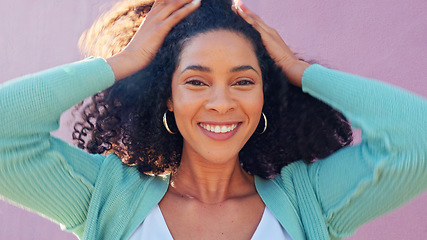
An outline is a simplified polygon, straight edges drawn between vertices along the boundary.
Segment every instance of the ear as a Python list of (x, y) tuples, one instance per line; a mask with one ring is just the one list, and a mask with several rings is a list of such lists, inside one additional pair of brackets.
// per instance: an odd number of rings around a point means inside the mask
[(167, 101), (167, 106), (169, 111), (172, 112), (173, 112), (173, 103), (172, 98), (169, 98)]

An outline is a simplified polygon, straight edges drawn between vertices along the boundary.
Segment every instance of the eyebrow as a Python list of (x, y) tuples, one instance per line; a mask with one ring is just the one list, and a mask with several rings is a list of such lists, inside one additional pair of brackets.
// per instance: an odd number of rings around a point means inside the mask
[(208, 72), (208, 73), (212, 72), (210, 68), (199, 65), (189, 65), (191, 66), (187, 66), (181, 73), (182, 73), (188, 70), (192, 70), (204, 72)]
[(258, 74), (259, 74), (257, 70), (255, 70), (252, 66), (248, 65), (244, 65), (240, 66), (232, 68), (230, 72), (239, 72), (248, 70), (252, 70), (256, 72)]
[[(181, 74), (186, 71), (189, 70), (199, 71), (203, 72), (207, 72), (209, 73), (213, 71), (208, 67), (203, 66), (199, 65), (189, 65), (191, 66), (187, 66), (181, 73)], [(233, 73), (235, 72), (239, 72), (249, 70), (253, 70), (258, 74), (260, 73), (251, 66), (249, 65), (244, 65), (240, 66), (234, 67), (229, 71)]]

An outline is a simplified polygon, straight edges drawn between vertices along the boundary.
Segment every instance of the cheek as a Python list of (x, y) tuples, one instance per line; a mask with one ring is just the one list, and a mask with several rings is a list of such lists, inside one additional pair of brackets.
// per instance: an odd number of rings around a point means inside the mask
[(249, 103), (251, 107), (252, 110), (251, 111), (255, 120), (255, 125), (258, 126), (260, 118), (261, 118), (261, 114), (263, 110), (264, 98), (262, 91), (257, 97), (253, 98), (253, 102), (251, 102)]
[(180, 130), (181, 134), (185, 135), (185, 128), (188, 126), (184, 123), (192, 122), (190, 121), (196, 116), (197, 112), (200, 108), (201, 104), (200, 103), (201, 101), (193, 94), (185, 93), (182, 88), (182, 86), (172, 87), (172, 108), (174, 113), (175, 119), (177, 125)]
[(185, 114), (185, 112), (189, 112), (187, 110), (193, 109), (197, 107), (199, 100), (200, 102), (200, 97), (197, 96), (197, 94), (192, 94), (187, 91), (187, 92), (183, 89), (179, 89), (183, 87), (182, 86), (178, 86), (178, 87), (172, 90), (172, 102), (173, 110), (176, 112), (181, 112)]
[(254, 101), (254, 104), (261, 112), (264, 104), (264, 95), (262, 90), (260, 90), (254, 99), (255, 103)]
[(263, 110), (264, 101), (264, 97), (263, 93), (262, 88), (261, 89), (253, 93), (250, 97), (248, 95), (245, 99), (244, 104), (242, 104), (242, 107), (248, 116), (250, 125), (252, 130), (255, 131), (257, 127), (259, 124), (261, 118), (261, 114)]
[(245, 108), (249, 112), (255, 114), (260, 114), (262, 110), (264, 102), (264, 96), (262, 90), (260, 90), (258, 91), (252, 92), (252, 93), (245, 96), (240, 97), (241, 101), (241, 106)]

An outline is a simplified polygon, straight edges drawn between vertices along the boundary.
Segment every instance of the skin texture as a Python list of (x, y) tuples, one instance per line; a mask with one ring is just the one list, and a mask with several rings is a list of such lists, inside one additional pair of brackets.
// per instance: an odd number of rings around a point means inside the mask
[[(172, 80), (172, 99), (169, 104), (169, 110), (174, 111), (177, 124), (184, 139), (184, 144), (181, 164), (176, 174), (173, 174), (170, 187), (160, 205), (161, 209), (172, 235), (176, 239), (249, 239), (255, 230), (263, 213), (264, 205), (255, 189), (253, 176), (246, 173), (239, 164), (238, 153), (253, 133), (258, 125), (263, 104), (262, 77), (256, 56), (250, 42), (244, 37), (232, 32), (221, 30), (198, 35), (190, 40), (182, 51), (180, 61)], [(231, 133), (209, 133), (199, 124), (222, 125), (239, 124)], [(229, 137), (218, 140), (218, 135)]]
[[(169, 110), (174, 112), (177, 125), (184, 139), (184, 143), (181, 164), (176, 174), (172, 176), (170, 187), (159, 205), (174, 239), (249, 239), (253, 234), (261, 218), (265, 206), (255, 189), (254, 178), (243, 170), (239, 164), (238, 153), (256, 129), (260, 118), (263, 104), (262, 77), (260, 68), (252, 46), (248, 40), (238, 34), (222, 30), (201, 34), (193, 38), (182, 51), (180, 61), (172, 80), (172, 98), (168, 103)], [(120, 53), (106, 60), (114, 71), (117, 80), (127, 77), (146, 66), (153, 57), (160, 46), (164, 37), (174, 24), (197, 8), (199, 3), (182, 6), (190, 1), (157, 1), (153, 8), (129, 45)], [(268, 50), (281, 50), (269, 52), (285, 71), (299, 62), (277, 33), (272, 31), (254, 14), (238, 11), (241, 16), (259, 31)], [(210, 133), (200, 125), (238, 125), (229, 138), (218, 140), (215, 135), (225, 135), (220, 133)], [(292, 84), (299, 86), (304, 68), (300, 67), (296, 73), (285, 73), (293, 78)], [(138, 66), (129, 64), (139, 62)], [(134, 62), (128, 59), (140, 59)]]
[[(262, 77), (260, 68), (254, 51), (247, 51), (253, 47), (250, 42), (241, 36), (228, 31), (214, 31), (194, 37), (182, 51), (180, 63), (175, 72), (172, 82), (172, 99), (170, 111), (174, 111), (176, 122), (184, 140), (183, 160), (191, 156), (189, 151), (198, 153), (202, 158), (211, 159), (213, 164), (222, 164), (230, 159), (237, 160), (238, 153), (253, 133), (258, 125), (263, 105)], [(208, 136), (199, 124), (224, 125), (238, 124), (238, 126), (232, 133), (237, 132), (228, 139), (221, 141)], [(222, 133), (211, 133), (215, 135), (227, 135)]]
[[(155, 57), (150, 61), (139, 55), (140, 61), (150, 62), (146, 67), (122, 81), (118, 81), (111, 87), (93, 96), (90, 104), (82, 104), (78, 109), (81, 115), (81, 121), (76, 122), (73, 137), (79, 147), (95, 154), (116, 153), (125, 164), (136, 167), (141, 174), (161, 174), (175, 171), (180, 164), (183, 147), (183, 138), (176, 125), (174, 114), (168, 111), (167, 101), (172, 98), (171, 82), (183, 48), (191, 38), (199, 34), (222, 29), (237, 33), (246, 37), (252, 44), (262, 70), (264, 99), (263, 113), (267, 116), (268, 122), (267, 132), (260, 134), (265, 126), (263, 118), (256, 131), (239, 153), (241, 164), (248, 173), (265, 178), (273, 177), (280, 173), (281, 169), (292, 162), (302, 160), (309, 163), (316, 159), (322, 159), (341, 148), (351, 143), (351, 128), (343, 116), (329, 106), (302, 92), (300, 88), (292, 85), (280, 66), (276, 65), (266, 48), (260, 33), (233, 10), (231, 0), (206, 0), (191, 14), (174, 26), (164, 39), (152, 39), (158, 42), (163, 42)], [(147, 46), (153, 46), (153, 42), (141, 41), (148, 39), (151, 32), (144, 33), (145, 27), (139, 26), (159, 21), (158, 14), (150, 15), (154, 0), (133, 0), (120, 2), (96, 21), (90, 29), (82, 36), (80, 44), (86, 52), (87, 56), (99, 56), (107, 58), (122, 51), (141, 48), (141, 52), (147, 52)], [(131, 63), (138, 65), (139, 61), (116, 61), (118, 70), (133, 68), (125, 65)], [(161, 120), (166, 113), (169, 126), (174, 135), (168, 134)], [(277, 53), (288, 53), (277, 48)], [(169, 1), (170, 5), (179, 1)], [(282, 40), (278, 44), (284, 44)]]
[(181, 20), (200, 6), (200, 1), (180, 0), (171, 1), (163, 0), (156, 0), (145, 20), (129, 44), (124, 50), (110, 58), (107, 59), (107, 63), (111, 66), (115, 75), (116, 81), (127, 77), (146, 67), (154, 57), (163, 42), (164, 39), (173, 26), (177, 24)]
[[(154, 56), (161, 45), (165, 37), (172, 27), (200, 6), (200, 1), (180, 0), (157, 0), (141, 26), (127, 47), (119, 53), (107, 59), (108, 63), (112, 68), (117, 80), (125, 78), (133, 74), (147, 66)], [(299, 60), (292, 52), (275, 29), (272, 28), (265, 24), (261, 19), (242, 4), (241, 3), (233, 9), (260, 33), (263, 41), (271, 57), (275, 60), (276, 64), (280, 66), (291, 83), (296, 86), (301, 87), (301, 81), (303, 73), (310, 64)]]
[(294, 85), (298, 87), (302, 86), (301, 80), (304, 72), (310, 65), (306, 62), (300, 60), (295, 56), (276, 30), (270, 27), (262, 21), (260, 17), (255, 14), (242, 4), (234, 5), (234, 11), (238, 14), (256, 29), (261, 35), (264, 44), (270, 55), (278, 66), (280, 66), (283, 71), (288, 78), (289, 82)]
[[(214, 30), (193, 36), (185, 44), (180, 56), (179, 61), (172, 78), (172, 98), (167, 101), (168, 110), (174, 113), (176, 124), (183, 138), (183, 149), (179, 168), (172, 175), (169, 189), (159, 205), (171, 233), (174, 239), (250, 239), (259, 223), (265, 206), (255, 188), (253, 176), (244, 171), (239, 161), (239, 153), (258, 126), (264, 102), (262, 74), (254, 48), (250, 41), (241, 35), (227, 30)], [(198, 7), (199, 3), (184, 5), (190, 1), (178, 0), (156, 1), (156, 3), (128, 46), (121, 52), (107, 60), (114, 72), (117, 80), (127, 77), (147, 66), (161, 45), (169, 30), (179, 21)], [(290, 84), (300, 86), (303, 73), (309, 64), (299, 60), (289, 49), (276, 31), (266, 25), (255, 15), (249, 11), (236, 10), (238, 14), (261, 33), (263, 43), (273, 59), (289, 79)], [(227, 134), (214, 133), (205, 129), (207, 125), (223, 126), (227, 127), (238, 126)]]
[[(222, 29), (237, 33), (246, 37), (252, 44), (262, 70), (264, 99), (263, 113), (267, 116), (268, 122), (267, 132), (260, 134), (266, 126), (262, 118), (256, 131), (239, 153), (241, 164), (248, 173), (265, 178), (273, 177), (280, 173), (281, 169), (292, 162), (302, 160), (309, 163), (316, 159), (322, 159), (351, 142), (351, 128), (343, 116), (332, 108), (303, 92), (297, 87), (292, 85), (280, 67), (276, 65), (264, 45), (260, 33), (234, 11), (230, 0), (206, 0), (191, 14), (174, 26), (163, 41), (162, 45), (149, 65), (124, 80), (118, 81), (111, 87), (93, 96), (90, 104), (81, 104), (78, 110), (81, 115), (81, 121), (76, 122), (73, 137), (79, 147), (95, 154), (108, 154), (112, 152), (118, 155), (124, 163), (135, 167), (143, 176), (147, 173), (158, 174), (175, 171), (180, 164), (183, 147), (183, 138), (176, 125), (174, 114), (168, 111), (167, 101), (172, 98), (171, 84), (174, 72), (178, 65), (182, 50), (190, 39), (199, 34)], [(120, 2), (96, 21), (93, 25), (82, 37), (81, 45), (85, 49), (87, 56), (100, 56), (106, 58), (120, 52), (129, 44), (128, 49), (138, 41), (131, 41), (133, 35), (143, 36), (145, 32), (137, 31), (141, 24), (152, 23), (153, 19), (145, 19), (153, 5), (153, 1), (133, 0)], [(166, 112), (169, 129), (177, 134), (170, 135), (161, 121)], [(116, 61), (121, 64), (126, 65), (126, 61)], [(146, 48), (142, 41), (140, 48)]]

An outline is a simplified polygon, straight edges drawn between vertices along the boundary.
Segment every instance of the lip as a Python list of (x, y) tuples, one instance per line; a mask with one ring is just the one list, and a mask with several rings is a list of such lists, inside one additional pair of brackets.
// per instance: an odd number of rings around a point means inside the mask
[[(229, 122), (225, 123), (213, 122), (203, 122), (197, 124), (204, 134), (210, 138), (217, 141), (224, 141), (229, 139), (236, 134), (242, 123), (240, 122)], [(200, 124), (207, 125), (205, 124), (214, 125), (221, 125), (230, 126), (234, 124), (238, 125), (236, 127), (236, 128), (226, 133), (217, 133), (209, 131), (202, 127)]]

